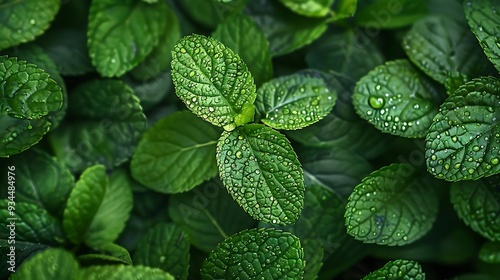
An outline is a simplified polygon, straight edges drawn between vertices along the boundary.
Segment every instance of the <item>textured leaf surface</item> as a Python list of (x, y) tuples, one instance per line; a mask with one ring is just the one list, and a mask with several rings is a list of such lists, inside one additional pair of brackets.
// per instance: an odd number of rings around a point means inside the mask
[(359, 7), (355, 15), (356, 24), (363, 26), (379, 29), (382, 28), (399, 28), (410, 24), (423, 17), (427, 14), (427, 3), (422, 1), (402, 0), (397, 2), (390, 0), (384, 0), (372, 1), (366, 0), (364, 1), (360, 1)]
[(237, 129), (232, 132), (224, 132), (220, 138), (217, 147), (217, 162), (221, 179), (225, 186), (236, 201), (254, 218), (263, 222), (283, 225), (294, 223), (297, 219), (303, 206), (304, 191), (303, 172), (296, 155), (290, 143), (284, 136), (268, 127), (256, 124), (250, 124)]
[(213, 34), (213, 37), (221, 42), (240, 56), (243, 61), (247, 64), (249, 70), (254, 78), (258, 86), (272, 78), (273, 72), (269, 43), (264, 33), (260, 28), (253, 20), (243, 13), (239, 13), (225, 19), (217, 28)]
[(0, 8), (0, 50), (6, 49), (32, 40), (44, 32), (48, 28), (50, 23), (58, 12), (61, 5), (61, 1), (55, 0), (26, 0), (24, 1), (2, 1)]
[(284, 5), (296, 13), (302, 15), (312, 17), (323, 17), (327, 15), (330, 10), (330, 6), (333, 4), (334, 0), (280, 0)]
[(500, 242), (486, 242), (481, 248), (479, 254), (479, 258), (483, 261), (489, 263), (500, 263)]
[(11, 155), (17, 154), (22, 152), (39, 142), (48, 131), (50, 130), (51, 124), (47, 117), (37, 120), (25, 120), (12, 117), (3, 112), (0, 112), (0, 140), (1, 142), (0, 157), (7, 157)]
[(436, 95), (435, 90), (429, 82), (406, 60), (394, 60), (386, 63), (372, 70), (357, 83), (354, 90), (353, 101), (356, 112), (364, 119), (372, 123), (375, 127), (383, 132), (405, 137), (414, 138), (424, 137), (427, 133), (428, 129), (432, 122), (432, 118), (437, 114), (438, 110), (439, 99)]
[(59, 248), (51, 248), (41, 252), (40, 252), (23, 262), (18, 271), (12, 275), (10, 279), (15, 280), (45, 280), (56, 279), (79, 280), (81, 279), (79, 275), (79, 266), (74, 256), (69, 252)]
[(201, 272), (202, 279), (238, 279), (236, 278), (253, 279), (261, 278), (268, 279), (298, 279), (302, 278), (305, 264), (303, 253), (299, 239), (293, 234), (272, 229), (253, 229), (249, 230), (245, 230), (226, 239), (213, 251), (209, 255), (203, 264)]
[(456, 181), (470, 179), (476, 179), (500, 172), (500, 80), (493, 77), (475, 78), (459, 87), (459, 89), (442, 104), (439, 113), (435, 116), (426, 139), (426, 159), (428, 171), (435, 176), (450, 181)]
[(473, 35), (465, 22), (459, 22), (447, 17), (439, 16), (429, 16), (415, 23), (410, 31), (405, 35), (403, 43), (403, 48), (412, 62), (428, 75), (437, 81), (443, 84), (447, 78), (458, 73), (469, 77), (477, 75), (488, 63), (480, 49)]
[(145, 266), (159, 268), (170, 273), (178, 280), (183, 280), (187, 279), (190, 254), (189, 256), (190, 243), (184, 231), (178, 226), (174, 224), (158, 224), (147, 233), (138, 244), (133, 259), (135, 265), (143, 265)]
[(98, 266), (93, 266), (82, 269), (81, 275), (82, 279), (93, 280), (112, 280), (135, 279), (162, 280), (174, 280), (174, 277), (168, 273), (156, 268), (152, 268), (144, 266), (108, 265), (102, 265)]
[(500, 10), (500, 2), (493, 0), (480, 0), (478, 1), (464, 1), (464, 9), (467, 20), (472, 31), (475, 35), (489, 60), (493, 63), (496, 69), (500, 71), (500, 19), (497, 14)]
[(392, 246), (409, 244), (424, 236), (431, 228), (436, 218), (438, 207), (437, 194), (432, 190), (410, 164), (401, 163), (386, 166), (374, 172), (365, 178), (354, 190), (346, 207), (345, 218), (345, 223), (349, 234), (366, 243), (373, 243)]
[(250, 228), (255, 226), (255, 222), (232, 198), (223, 187), (219, 181), (212, 180), (186, 193), (173, 195), (170, 200), (168, 212), (170, 216), (175, 223), (181, 225), (187, 234), (192, 245), (201, 250), (208, 253), (226, 238), (242, 230)]
[(105, 77), (119, 77), (137, 65), (145, 59), (159, 42), (164, 27), (166, 22), (167, 7), (165, 1), (160, 1), (155, 4), (148, 4), (142, 1), (132, 0), (102, 0), (98, 1), (92, 1), (89, 14), (88, 31), (87, 31), (89, 55), (93, 64), (101, 75)]
[(392, 279), (411, 280), (424, 280), (425, 276), (419, 263), (415, 261), (409, 260), (395, 260), (388, 263), (381, 268), (371, 273), (362, 279), (365, 280)]
[(106, 263), (115, 264), (121, 264), (132, 265), (132, 261), (129, 252), (125, 248), (120, 246), (113, 243), (109, 243), (99, 247), (97, 251), (92, 252), (88, 254), (82, 254), (78, 256), (79, 263), (83, 266), (87, 266)]
[(220, 126), (229, 131), (237, 127), (253, 120), (254, 112), (253, 103), (255, 99), (255, 85), (252, 77), (246, 65), (237, 54), (213, 38), (200, 35), (191, 35), (182, 38), (176, 45), (173, 52), (172, 69), (172, 76), (177, 96), (186, 104), (188, 108), (203, 119), (215, 125)]
[(499, 181), (500, 175), (496, 175), (479, 180), (471, 181), (462, 181), (453, 183), (450, 190), (451, 196), (451, 201), (459, 217), (475, 231), (492, 241), (500, 241), (500, 192), (499, 194), (500, 185)]
[(279, 77), (266, 83), (259, 88), (255, 105), (257, 110), (264, 117), (260, 120), (265, 124), (274, 128), (292, 130), (303, 128), (317, 122), (326, 116), (332, 109), (337, 98), (336, 92), (329, 87), (323, 79), (312, 74), (300, 73)]
[[(22, 202), (16, 202), (14, 210), (11, 212), (8, 207), (13, 206), (10, 202), (10, 200), (5, 199), (0, 201), (0, 217), (1, 219), (0, 238), (5, 239), (10, 235), (10, 229), (8, 225), (13, 222), (15, 223), (15, 240), (24, 241), (35, 243), (40, 243), (55, 246), (61, 245), (65, 240), (59, 221), (48, 213), (46, 210), (34, 204)], [(10, 218), (15, 218), (15, 220), (7, 220)], [(13, 211), (14, 215), (10, 215)]]
[(217, 140), (220, 134), (219, 130), (187, 111), (183, 111), (169, 115), (152, 126), (143, 136), (132, 158), (131, 165), (132, 176), (141, 183), (154, 190), (165, 193), (175, 193), (187, 191), (195, 187), (201, 183), (217, 175), (217, 167), (215, 156)]

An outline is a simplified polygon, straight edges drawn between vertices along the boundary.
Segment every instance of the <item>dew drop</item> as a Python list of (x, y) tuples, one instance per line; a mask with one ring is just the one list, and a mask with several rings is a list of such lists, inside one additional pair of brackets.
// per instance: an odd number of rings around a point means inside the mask
[(369, 104), (372, 108), (377, 109), (381, 109), (385, 104), (385, 100), (383, 98), (379, 97), (370, 97), (369, 100)]
[(499, 163), (499, 159), (497, 158), (493, 158), (490, 160), (491, 164), (496, 165)]
[(236, 154), (235, 154), (238, 159), (241, 159), (242, 157), (243, 156), (241, 151), (237, 151)]

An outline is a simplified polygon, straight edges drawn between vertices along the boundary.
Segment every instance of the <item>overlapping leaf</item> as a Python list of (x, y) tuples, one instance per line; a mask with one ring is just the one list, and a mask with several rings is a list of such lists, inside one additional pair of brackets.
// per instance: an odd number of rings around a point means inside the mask
[(12, 275), (10, 279), (15, 280), (44, 280), (57, 279), (80, 280), (79, 265), (75, 258), (71, 253), (59, 248), (51, 248), (36, 254), (24, 262), (22, 264), (17, 272)]
[(296, 13), (302, 15), (312, 17), (323, 17), (327, 15), (330, 10), (330, 6), (333, 4), (334, 0), (280, 0), (283, 4)]
[(93, 280), (99, 280), (103, 279), (112, 280), (135, 279), (162, 280), (173, 280), (175, 279), (172, 275), (157, 268), (151, 268), (146, 266), (136, 265), (138, 266), (120, 265), (101, 265), (97, 266), (92, 266), (81, 269), (81, 274), (82, 279)]
[(479, 258), (483, 261), (489, 263), (500, 263), (500, 242), (490, 242), (492, 241), (485, 243), (481, 248), (479, 254)]
[(409, 280), (425, 280), (425, 274), (422, 269), (419, 263), (415, 261), (409, 260), (396, 260), (387, 263), (381, 268), (371, 273), (362, 279), (365, 280), (392, 279)]

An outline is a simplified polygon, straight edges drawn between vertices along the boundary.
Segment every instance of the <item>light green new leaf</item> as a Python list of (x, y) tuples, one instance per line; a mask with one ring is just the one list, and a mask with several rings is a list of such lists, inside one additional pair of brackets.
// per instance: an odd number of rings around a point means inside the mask
[(432, 188), (428, 186), (413, 166), (403, 163), (386, 166), (374, 172), (365, 178), (354, 190), (349, 198), (345, 214), (345, 224), (349, 234), (366, 243), (373, 243), (392, 246), (396, 245), (400, 246), (412, 243), (422, 237), (431, 229), (436, 217), (438, 209), (438, 202), (437, 195)]
[(323, 17), (328, 14), (330, 10), (330, 6), (333, 4), (334, 0), (280, 0), (281, 4), (282, 3), (291, 10), (298, 14), (310, 17)]
[(133, 259), (135, 265), (143, 265), (145, 266), (159, 268), (173, 275), (175, 279), (182, 280), (187, 279), (188, 273), (190, 254), (189, 256), (190, 243), (184, 231), (178, 226), (174, 224), (158, 224), (147, 233), (138, 243)]
[(230, 132), (224, 132), (220, 138), (217, 147), (217, 162), (221, 179), (228, 191), (244, 210), (255, 219), (268, 223), (283, 225), (294, 223), (298, 218), (303, 207), (304, 192), (303, 171), (295, 153), (289, 141), (281, 134), (266, 126), (255, 124), (249, 124)]
[(37, 253), (22, 263), (18, 271), (11, 276), (10, 280), (50, 280), (54, 279), (77, 280), (81, 280), (78, 262), (70, 252), (60, 248), (49, 248), (47, 250)]
[(383, 65), (377, 67), (358, 81), (354, 90), (353, 99), (353, 103), (357, 113), (366, 120), (383, 132), (399, 136), (411, 138), (417, 138), (424, 137), (427, 133), (428, 129), (432, 122), (432, 118), (437, 114), (440, 100), (435, 89), (417, 69), (407, 60), (396, 60), (387, 62)]
[(255, 86), (253, 78), (246, 65), (237, 54), (215, 39), (196, 34), (184, 37), (177, 43), (173, 52), (172, 69), (172, 76), (177, 95), (187, 106), (190, 110), (203, 119), (228, 131), (247, 123), (253, 120), (254, 114)]
[(92, 266), (81, 269), (81, 274), (82, 279), (91, 280), (121, 280), (128, 279), (132, 280), (136, 279), (159, 280), (174, 280), (175, 278), (170, 274), (159, 269), (139, 265), (135, 266), (123, 265), (101, 265), (97, 266)]
[(131, 172), (133, 177), (142, 184), (156, 191), (167, 193), (176, 193), (188, 191), (203, 182), (217, 175), (217, 167), (215, 157), (216, 145), (220, 132), (217, 128), (205, 122), (188, 111), (181, 111), (167, 116), (155, 124), (144, 134), (135, 151), (131, 163)]
[(396, 261), (391, 261), (386, 264), (381, 268), (371, 273), (363, 278), (363, 280), (372, 280), (387, 279), (410, 280), (425, 280), (425, 274), (422, 269), (419, 263), (415, 261), (409, 260), (394, 260)]
[(158, 44), (166, 23), (167, 6), (165, 1), (160, 1), (154, 4), (149, 4), (139, 0), (95, 0), (91, 2), (89, 14), (88, 28), (87, 32), (89, 55), (93, 64), (101, 75), (105, 77), (119, 77), (137, 65), (145, 59)]
[(484, 244), (481, 248), (479, 254), (479, 259), (480, 259), (485, 262), (490, 263), (500, 263), (500, 242), (493, 242), (489, 241)]
[(429, 76), (443, 85), (448, 77), (457, 75), (469, 77), (475, 76), (487, 67), (488, 63), (469, 28), (465, 22), (460, 22), (450, 18), (442, 16), (430, 16), (422, 19), (415, 23), (412, 28), (404, 37), (403, 44), (403, 48), (410, 59), (413, 63)]
[(500, 71), (500, 19), (498, 15), (500, 12), (500, 2), (493, 0), (476, 0), (472, 1), (464, 1), (464, 11), (470, 28), (477, 38), (484, 52), (488, 58), (494, 65), (496, 69)]
[(426, 150), (425, 154), (428, 171), (435, 176), (450, 181), (456, 181), (479, 178), (492, 175), (500, 172), (500, 80), (493, 77), (484, 77), (474, 79), (459, 87), (459, 89), (442, 104), (439, 112), (434, 118), (426, 139)]
[(454, 182), (451, 186), (450, 192), (451, 196), (451, 201), (459, 217), (475, 231), (491, 241), (500, 241), (500, 202), (499, 183), (500, 175), (495, 175), (479, 180)]
[(279, 129), (294, 130), (303, 128), (317, 122), (326, 116), (332, 109), (335, 104), (337, 98), (337, 94), (334, 88), (330, 88), (324, 79), (322, 79), (319, 72), (301, 72), (291, 75), (278, 77), (262, 85), (257, 92), (257, 98), (255, 104), (257, 111), (264, 117), (260, 120), (265, 124), (273, 128)]
[(403, 27), (410, 24), (427, 15), (428, 6), (426, 1), (400, 0), (401, 1), (387, 0), (379, 0), (375, 1), (371, 0), (359, 0), (358, 9), (356, 13), (355, 20), (356, 24), (359, 25), (372, 28), (378, 33), (380, 29), (387, 29)]
[[(13, 223), (15, 223), (15, 241), (25, 241), (35, 243), (40, 243), (53, 246), (59, 246), (64, 243), (65, 239), (59, 222), (56, 218), (51, 215), (44, 209), (34, 204), (22, 202), (17, 202), (13, 205), (11, 200), (5, 199), (0, 200), (0, 239), (7, 239), (10, 234), (11, 227), (7, 227)], [(9, 209), (9, 206), (14, 206), (15, 209)], [(8, 218), (15, 218), (15, 220), (11, 220)]]
[(50, 23), (58, 12), (62, 2), (58, 0), (36, 0), (14, 1), (7, 1), (5, 0), (0, 3), (0, 50), (6, 49), (33, 40), (44, 32), (48, 28)]
[(201, 271), (202, 279), (298, 279), (302, 279), (305, 265), (304, 257), (299, 238), (290, 233), (272, 229), (252, 229), (245, 230), (226, 239), (213, 251), (209, 255), (203, 264)]
[(273, 68), (269, 46), (269, 43), (264, 33), (256, 23), (245, 14), (239, 13), (229, 17), (219, 24), (213, 34), (213, 37), (238, 54), (248, 67), (258, 86), (272, 78), (273, 72)]

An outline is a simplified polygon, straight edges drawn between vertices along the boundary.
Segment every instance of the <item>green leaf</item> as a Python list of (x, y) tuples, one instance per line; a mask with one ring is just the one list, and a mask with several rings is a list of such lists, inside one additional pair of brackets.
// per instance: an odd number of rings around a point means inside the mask
[(497, 15), (497, 11), (500, 11), (500, 5), (497, 1), (485, 0), (481, 0), (477, 1), (464, 1), (464, 10), (469, 25), (472, 31), (477, 38), (484, 52), (488, 58), (494, 65), (496, 69), (500, 71), (500, 20)]
[(172, 67), (172, 76), (177, 95), (187, 106), (190, 110), (203, 119), (228, 131), (232, 130), (236, 127), (252, 121), (254, 116), (254, 108), (252, 104), (256, 96), (253, 78), (246, 65), (234, 52), (215, 39), (196, 34), (184, 37), (176, 44), (173, 54)]
[(391, 261), (386, 264), (381, 268), (371, 273), (363, 278), (363, 280), (393, 279), (410, 280), (425, 280), (425, 274), (423, 272), (419, 263), (415, 261), (409, 260), (394, 260), (396, 261)]
[(132, 261), (129, 252), (124, 248), (120, 246), (113, 243), (109, 243), (99, 247), (98, 251), (92, 253), (80, 255), (78, 257), (78, 261), (84, 266), (96, 265), (103, 264), (119, 264), (132, 265)]
[(40, 141), (46, 133), (50, 130), (51, 124), (47, 117), (37, 120), (27, 120), (15, 118), (7, 115), (6, 113), (0, 112), (0, 143), (1, 141), (0, 157), (6, 157), (23, 152)]
[(121, 280), (125, 279), (136, 280), (142, 279), (155, 280), (174, 280), (174, 277), (168, 273), (156, 268), (152, 268), (138, 265), (139, 266), (117, 265), (102, 265), (98, 266), (93, 266), (85, 268), (81, 270), (82, 279), (91, 280), (100, 280), (104, 279), (109, 280)]
[(301, 15), (311, 17), (323, 17), (327, 15), (330, 11), (330, 6), (333, 4), (334, 0), (280, 0), (284, 5), (294, 12)]
[(500, 263), (500, 242), (486, 242), (481, 248), (479, 254), (479, 258), (483, 261), (489, 263)]
[(469, 179), (477, 179), (485, 176), (489, 176), (500, 172), (500, 158), (499, 153), (500, 129), (499, 118), (500, 108), (500, 80), (493, 77), (484, 77), (474, 79), (459, 87), (459, 89), (442, 104), (439, 113), (435, 116), (426, 139), (426, 159), (428, 171), (435, 176), (450, 181), (457, 181)]
[(219, 23), (223, 21), (226, 18), (232, 15), (240, 12), (248, 1), (246, 0), (192, 0), (188, 1), (174, 1), (182, 7), (182, 11), (187, 13), (194, 21), (202, 26), (211, 30), (215, 29)]
[[(0, 277), (3, 279), (9, 279), (9, 277), (14, 271), (9, 270), (10, 266), (10, 256), (7, 255), (12, 253), (12, 251), (15, 253), (15, 263), (20, 264), (37, 252), (47, 249), (49, 246), (38, 243), (23, 242), (18, 240), (16, 240), (15, 244), (9, 244), (9, 241), (5, 239), (0, 239), (0, 252), (3, 252), (0, 256), (0, 261), (5, 264), (5, 263), (9, 264), (0, 267)], [(14, 247), (14, 251), (9, 247)]]
[[(34, 40), (38, 36), (42, 34), (49, 26), (50, 23), (58, 12), (61, 5), (61, 1), (49, 0), (27, 0), (25, 1), (3, 1), (0, 5), (0, 50), (19, 45), (19, 44)], [(21, 16), (12, 16), (14, 15), (23, 15)]]
[(379, 29), (387, 29), (403, 27), (410, 24), (427, 15), (428, 11), (427, 2), (425, 1), (399, 0), (401, 1), (385, 0), (380, 0), (376, 1), (372, 0), (362, 0), (358, 5), (358, 10), (355, 17), (356, 24), (367, 27), (375, 28), (379, 33)]
[(453, 182), (450, 189), (451, 201), (459, 217), (469, 226), (475, 231), (484, 237), (492, 241), (500, 241), (500, 209), (500, 202), (499, 183), (500, 175), (497, 175), (485, 178), (480, 180)]
[(131, 87), (134, 92), (140, 100), (141, 107), (143, 108), (143, 111), (147, 111), (164, 100), (167, 95), (172, 91), (173, 85), (171, 77), (170, 72), (163, 72), (157, 76), (150, 79), (146, 81), (138, 82), (132, 78), (127, 75), (122, 77), (122, 81)]
[(216, 145), (220, 132), (217, 128), (203, 121), (188, 111), (181, 111), (168, 116), (153, 125), (143, 136), (132, 158), (131, 165), (132, 176), (143, 185), (156, 191), (167, 193), (175, 193), (188, 191), (203, 182), (217, 175), (217, 167), (215, 157)]
[(118, 80), (111, 80), (99, 79), (80, 84), (72, 92), (68, 111), (74, 119), (70, 122), (63, 123), (60, 127), (50, 135), (51, 143), (57, 157), (73, 171), (83, 171), (86, 167), (96, 164), (104, 164), (108, 169), (121, 164), (130, 158), (141, 134), (146, 126), (146, 119), (139, 104), (139, 100), (130, 87)]
[(305, 265), (303, 253), (299, 239), (290, 233), (272, 229), (252, 229), (245, 230), (226, 239), (213, 251), (209, 255), (203, 264), (201, 272), (202, 279), (233, 279), (237, 278), (252, 279), (302, 279)]
[(259, 88), (255, 105), (257, 110), (264, 117), (260, 120), (265, 124), (273, 128), (279, 129), (294, 130), (303, 128), (317, 122), (326, 116), (332, 109), (335, 104), (337, 97), (335, 89), (330, 88), (327, 84), (321, 77), (319, 73), (310, 71), (311, 72), (304, 72), (276, 78), (264, 84)]
[(187, 280), (190, 254), (189, 256), (190, 242), (182, 228), (174, 224), (158, 224), (147, 233), (141, 240), (138, 245), (133, 258), (135, 264), (159, 268), (172, 274), (176, 279), (183, 280)]
[(408, 60), (396, 60), (387, 62), (383, 65), (377, 67), (361, 79), (356, 85), (353, 96), (353, 103), (357, 113), (364, 119), (372, 123), (375, 127), (383, 132), (399, 136), (411, 138), (420, 138), (426, 135), (433, 118), (438, 112), (438, 105), (440, 101), (434, 88), (418, 71)]
[(23, 262), (18, 271), (12, 275), (10, 279), (15, 280), (48, 280), (55, 279), (76, 280), (80, 280), (79, 266), (74, 256), (69, 252), (63, 249), (57, 248), (50, 248), (42, 252), (37, 253), (32, 257)]
[(167, 6), (165, 1), (160, 1), (155, 4), (148, 4), (142, 1), (136, 0), (101, 0), (91, 2), (87, 34), (88, 42), (89, 55), (93, 64), (101, 75), (105, 77), (119, 77), (137, 65), (145, 59), (159, 43), (163, 28), (166, 26), (166, 22)]
[(224, 132), (220, 138), (217, 147), (217, 163), (222, 181), (229, 192), (242, 208), (255, 219), (268, 223), (283, 225), (294, 223), (298, 218), (303, 207), (304, 190), (303, 173), (296, 155), (289, 141), (280, 133), (262, 125), (254, 124), (249, 124), (230, 132)]
[(82, 173), (71, 193), (68, 199), (66, 207), (63, 214), (63, 229), (68, 239), (75, 244), (85, 241), (89, 234), (88, 230), (102, 203), (105, 195), (108, 183), (108, 179), (106, 175), (104, 166), (100, 165), (96, 165), (88, 168)]
[(168, 207), (168, 211), (170, 216), (175, 223), (181, 225), (187, 234), (192, 245), (197, 248), (205, 252), (209, 252), (215, 248), (218, 244), (231, 235), (248, 228), (254, 227), (255, 221), (247, 214), (239, 206), (226, 191), (219, 181), (212, 180), (186, 193), (172, 195)]
[(171, 62), (172, 56), (171, 52), (174, 50), (174, 46), (181, 37), (181, 33), (179, 20), (175, 12), (169, 7), (167, 7), (165, 15), (161, 15), (166, 18), (165, 26), (163, 28), (159, 43), (146, 58), (146, 59), (131, 71), (131, 75), (136, 79), (142, 81), (154, 78), (169, 68)]
[(354, 16), (355, 13), (357, 8), (358, 0), (336, 0), (338, 1), (333, 1), (334, 3), (333, 9), (331, 10), (330, 14), (330, 21), (336, 21), (340, 20)]
[(42, 243), (47, 245), (58, 246), (64, 243), (65, 238), (64, 238), (59, 221), (54, 217), (49, 214), (46, 210), (34, 204), (22, 202), (13, 202), (9, 199), (0, 200), (0, 217), (1, 221), (0, 234), (1, 239), (8, 239), (13, 229), (15, 232), (15, 241), (25, 241), (35, 243)]
[(345, 222), (349, 234), (366, 243), (373, 243), (392, 246), (396, 245), (400, 246), (412, 243), (422, 237), (431, 229), (436, 217), (438, 209), (438, 202), (437, 195), (412, 165), (401, 163), (383, 167), (366, 177), (354, 190), (349, 198), (345, 214)]
[(256, 23), (245, 14), (239, 13), (226, 18), (221, 24), (219, 24), (213, 34), (213, 38), (218, 40), (233, 51), (238, 54), (247, 65), (258, 86), (272, 78), (273, 72), (273, 68), (269, 46), (269, 43), (264, 33)]
[(475, 76), (486, 68), (487, 61), (465, 22), (460, 22), (444, 16), (430, 16), (422, 19), (415, 23), (412, 28), (404, 37), (403, 44), (403, 48), (412, 62), (424, 72), (435, 80), (443, 84), (447, 78), (458, 74), (471, 77)]
[(254, 0), (249, 2), (246, 7), (246, 11), (250, 16), (260, 27), (264, 32), (269, 42), (271, 54), (273, 57), (287, 54), (299, 49), (311, 43), (322, 35), (327, 28), (326, 20), (320, 19), (313, 19), (301, 16), (294, 13), (281, 5), (276, 1), (258, 0)]

